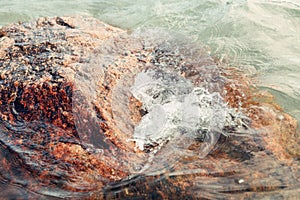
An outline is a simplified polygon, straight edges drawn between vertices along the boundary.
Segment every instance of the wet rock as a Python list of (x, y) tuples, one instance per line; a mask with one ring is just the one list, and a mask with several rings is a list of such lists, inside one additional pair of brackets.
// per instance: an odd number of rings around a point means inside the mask
[[(216, 62), (206, 54), (205, 49), (178, 42), (174, 39), (149, 37), (149, 33), (132, 33), (113, 27), (93, 18), (76, 16), (72, 17), (41, 18), (34, 22), (26, 22), (3, 27), (0, 32), (0, 188), (6, 191), (0, 195), (7, 198), (22, 197), (35, 198), (39, 195), (58, 197), (97, 199), (101, 198), (114, 199), (136, 198), (187, 199), (251, 198), (274, 197), (280, 196), (288, 198), (298, 197), (299, 191), (299, 133), (294, 119), (282, 111), (269, 94), (257, 90), (243, 73)], [(135, 128), (141, 126), (144, 119), (154, 114), (142, 99), (137, 98), (131, 91), (137, 76), (148, 71), (155, 70), (155, 78), (164, 80), (171, 79), (175, 83), (183, 80), (184, 85), (191, 87), (189, 94), (195, 88), (204, 88), (205, 93), (218, 93), (225, 106), (219, 107), (214, 100), (205, 101), (213, 107), (226, 109), (227, 116), (221, 129), (213, 129), (214, 122), (207, 128), (192, 134), (180, 127), (175, 130), (181, 130), (179, 138), (171, 134), (165, 137), (145, 143), (145, 152), (136, 147)], [(206, 136), (214, 136), (218, 134), (216, 142), (209, 150), (204, 158), (198, 158)], [(186, 93), (182, 92), (175, 97), (179, 99)], [(219, 114), (209, 121), (217, 121)], [(168, 93), (168, 101), (174, 97)]]

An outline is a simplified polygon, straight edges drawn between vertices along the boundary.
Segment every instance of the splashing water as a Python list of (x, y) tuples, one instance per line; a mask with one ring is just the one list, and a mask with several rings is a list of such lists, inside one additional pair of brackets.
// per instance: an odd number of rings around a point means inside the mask
[[(156, 41), (154, 36), (155, 30), (144, 32), (139, 30), (131, 35), (122, 38), (137, 46), (133, 48), (140, 49), (150, 49), (147, 54), (139, 53), (134, 55), (140, 59), (146, 59), (145, 57), (150, 56), (151, 62), (137, 67), (129, 72), (123, 73), (111, 92), (111, 122), (120, 133), (116, 137), (123, 137), (128, 143), (134, 143), (135, 151), (120, 149), (112, 142), (104, 138), (100, 123), (106, 123), (104, 119), (100, 118), (95, 109), (99, 103), (97, 99), (99, 94), (97, 88), (106, 81), (108, 69), (114, 66), (118, 59), (128, 47), (121, 42), (109, 42), (101, 47), (101, 55), (92, 58), (88, 65), (81, 67), (81, 72), (76, 75), (76, 90), (74, 95), (73, 108), (78, 133), (85, 144), (92, 151), (98, 153), (100, 157), (109, 157), (112, 162), (108, 165), (127, 171), (132, 174), (138, 173), (155, 174), (171, 168), (182, 158), (194, 156), (204, 158), (212, 151), (221, 134), (228, 136), (228, 127), (235, 127), (230, 130), (239, 126), (238, 122), (232, 119), (243, 118), (233, 109), (228, 107), (224, 101), (222, 95), (223, 82), (217, 67), (212, 65), (198, 48), (193, 48), (187, 44), (179, 43), (169, 34), (161, 30), (157, 31), (165, 35), (166, 41), (161, 38)], [(130, 112), (131, 98), (141, 102), (142, 106), (140, 109), (141, 119), (133, 123)], [(180, 71), (191, 63), (195, 70), (203, 80), (197, 85), (193, 76), (187, 77)], [(131, 157), (137, 157), (133, 162), (125, 159)], [(197, 143), (197, 149), (190, 148)], [(116, 70), (125, 70), (117, 66)], [(185, 58), (185, 64), (181, 61)], [(83, 104), (85, 108), (81, 109)]]
[[(166, 73), (161, 71), (147, 70), (137, 75), (132, 90), (134, 97), (143, 102), (143, 107), (147, 113), (142, 119), (140, 123), (136, 128), (133, 136), (139, 149), (144, 150), (146, 146), (153, 146), (165, 143), (170, 140), (178, 141), (178, 138), (181, 138), (180, 143), (175, 143), (183, 149), (187, 149), (191, 145), (190, 141), (199, 140), (203, 142), (199, 156), (202, 158), (208, 154), (217, 141), (223, 128), (226, 116), (226, 106), (221, 97), (218, 93), (209, 94), (206, 89), (198, 87), (193, 87), (193, 84), (188, 80), (175, 74)], [(182, 140), (184, 141), (182, 145)]]

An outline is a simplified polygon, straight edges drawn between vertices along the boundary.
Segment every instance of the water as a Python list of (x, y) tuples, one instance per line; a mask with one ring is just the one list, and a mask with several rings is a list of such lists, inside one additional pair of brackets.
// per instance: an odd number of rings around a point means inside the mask
[[(226, 127), (237, 127), (239, 123), (233, 120), (228, 122), (228, 116), (238, 115), (228, 108), (221, 100), (223, 86), (216, 88), (208, 85), (193, 88), (188, 80), (175, 77), (168, 81), (154, 79), (150, 71), (140, 73), (135, 79), (131, 77), (123, 81), (121, 85), (116, 87), (113, 94), (114, 102), (125, 97), (119, 94), (130, 92), (138, 99), (142, 100), (146, 113), (136, 126), (132, 140), (138, 141), (136, 147), (141, 150), (147, 149), (155, 155), (148, 157), (143, 155), (136, 158), (141, 162), (134, 166), (125, 165), (130, 173), (135, 174), (142, 172), (146, 177), (131, 178), (115, 185), (109, 185), (104, 190), (115, 194), (131, 192), (135, 190), (142, 191), (145, 180), (152, 186), (155, 194), (157, 184), (168, 185), (169, 178), (187, 183), (193, 182), (192, 193), (205, 198), (222, 198), (231, 192), (237, 197), (243, 191), (258, 192), (255, 197), (263, 198), (261, 191), (266, 191), (271, 195), (274, 190), (274, 197), (294, 198), (299, 191), (297, 187), (297, 175), (291, 174), (291, 169), (298, 168), (293, 165), (288, 166), (276, 161), (266, 152), (260, 152), (260, 147), (264, 142), (254, 133), (249, 138), (235, 134), (228, 139), (220, 124), (229, 123)], [(243, 73), (252, 78), (261, 90), (270, 91), (284, 110), (300, 121), (300, 36), (300, 1), (271, 1), (253, 0), (225, 1), (221, 0), (203, 1), (194, 0), (187, 2), (175, 0), (171, 1), (105, 1), (89, 0), (84, 2), (80, 1), (10, 1), (2, 0), (0, 4), (0, 27), (12, 22), (33, 20), (39, 17), (52, 16), (72, 15), (76, 14), (93, 16), (115, 26), (134, 31), (142, 29), (165, 29), (171, 31), (178, 32), (188, 38), (190, 43), (201, 43), (209, 50), (211, 56), (229, 65), (242, 69)], [(230, 156), (236, 161), (234, 164), (221, 153), (215, 152), (203, 162), (198, 158), (204, 157), (211, 151), (217, 141), (224, 143), (224, 151), (231, 151)], [(123, 104), (118, 107), (112, 108), (121, 130), (132, 131), (132, 127), (125, 127), (122, 119), (127, 118), (119, 110), (126, 109)], [(191, 151), (182, 151), (191, 145), (196, 138), (205, 142), (207, 146), (197, 151), (197, 155), (191, 155)], [(65, 191), (48, 191), (44, 190), (41, 194), (62, 197), (82, 194), (64, 194)], [(78, 76), (76, 84), (81, 84), (82, 90), (95, 90), (95, 85), (84, 85), (86, 80)], [(187, 131), (192, 134), (179, 137), (173, 134), (186, 131), (190, 127), (194, 130)], [(7, 142), (1, 145), (13, 146), (10, 140), (1, 134), (2, 141)], [(18, 179), (16, 191), (27, 185)], [(91, 152), (98, 155), (103, 153), (99, 149), (105, 148), (105, 144), (98, 143), (99, 152)], [(32, 133), (31, 128), (39, 125), (29, 124), (23, 129)], [(154, 99), (156, 89), (164, 95)], [(196, 130), (194, 121), (201, 121), (200, 128)], [(275, 194), (276, 190), (288, 188), (279, 195)], [(12, 158), (14, 168), (18, 167), (17, 159)], [(255, 174), (259, 179), (251, 180), (251, 174)], [(171, 152), (182, 152), (181, 158)], [(242, 145), (248, 142), (252, 145), (246, 148)], [(92, 102), (95, 97), (91, 95), (87, 100)], [(116, 157), (111, 162), (117, 163), (120, 158)], [(131, 86), (124, 87), (129, 79)], [(191, 109), (200, 111), (194, 115)], [(154, 134), (156, 130), (161, 130), (159, 135)], [(96, 113), (92, 113), (91, 118), (96, 118)], [(6, 152), (5, 148), (1, 146), (1, 152)], [(258, 154), (251, 160), (253, 152)], [(177, 162), (187, 164), (177, 166)], [(146, 91), (153, 90), (150, 96)], [(210, 134), (212, 126), (216, 129)], [(19, 149), (15, 152), (26, 153)], [(102, 71), (97, 71), (97, 75), (101, 75)], [(155, 129), (148, 129), (155, 124)], [(88, 101), (87, 107), (92, 108)], [(213, 65), (210, 71), (214, 73)], [(172, 137), (176, 139), (167, 142)], [(97, 76), (90, 79), (102, 78)], [(229, 140), (228, 144), (222, 140)], [(215, 160), (222, 160), (221, 164)], [(260, 165), (263, 161), (267, 165)], [(168, 170), (165, 175), (163, 170)], [(286, 173), (286, 177), (281, 176)]]

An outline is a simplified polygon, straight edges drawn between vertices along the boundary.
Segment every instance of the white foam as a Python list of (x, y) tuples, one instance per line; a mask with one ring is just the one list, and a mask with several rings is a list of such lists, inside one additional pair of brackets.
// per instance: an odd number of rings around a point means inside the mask
[[(138, 126), (135, 129), (133, 137), (137, 147), (143, 151), (145, 146), (153, 146), (165, 144), (167, 140), (174, 140), (176, 146), (187, 149), (192, 144), (190, 143), (198, 138), (203, 138), (203, 143), (200, 157), (206, 156), (217, 141), (225, 123), (227, 108), (221, 97), (218, 93), (214, 93), (210, 94), (205, 88), (195, 87), (189, 80), (170, 72), (164, 72), (160, 70), (150, 70), (142, 72), (136, 76), (135, 82), (131, 90), (133, 96), (142, 102), (144, 107), (148, 112), (142, 119)], [(176, 143), (179, 136), (181, 144)], [(186, 141), (181, 139), (186, 137)]]

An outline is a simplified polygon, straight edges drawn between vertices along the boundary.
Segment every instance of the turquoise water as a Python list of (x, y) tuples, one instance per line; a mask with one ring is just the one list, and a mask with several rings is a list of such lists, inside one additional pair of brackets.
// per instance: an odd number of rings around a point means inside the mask
[(209, 47), (212, 55), (230, 64), (244, 69), (247, 74), (254, 77), (258, 86), (273, 93), (276, 97), (277, 102), (290, 114), (300, 121), (300, 35), (300, 1), (268, 0), (213, 0), (209, 1), (199, 0), (186, 1), (172, 0), (149, 1), (145, 0), (114, 0), (110, 1), (88, 0), (84, 2), (76, 0), (72, 1), (62, 0), (52, 1), (48, 0), (42, 1), (34, 0), (26, 1), (16, 0), (12, 1), (2, 0), (0, 4), (0, 26), (19, 21), (26, 21), (45, 16), (56, 16), (80, 14), (96, 17), (110, 24), (130, 30), (144, 27), (158, 27), (177, 31)]

